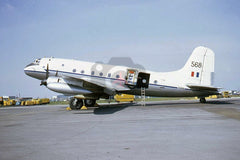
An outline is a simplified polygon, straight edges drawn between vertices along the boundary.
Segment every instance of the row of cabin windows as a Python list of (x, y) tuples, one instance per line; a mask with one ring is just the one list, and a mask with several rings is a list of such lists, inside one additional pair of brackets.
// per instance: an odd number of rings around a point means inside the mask
[[(93, 71), (91, 71), (91, 75), (94, 76), (95, 74), (95, 72)], [(110, 78), (111, 77), (111, 73), (107, 73), (109, 74), (106, 76)], [(100, 71), (99, 76), (101, 76), (102, 78), (103, 74), (102, 71), (101, 73)], [(120, 78), (120, 76), (118, 75), (116, 75), (116, 78)], [(73, 69), (74, 74), (76, 71), (76, 69)], [(84, 71), (84, 70), (82, 70), (81, 72), (83, 75)]]
[[(102, 71), (101, 73), (100, 71), (99, 76), (101, 76), (102, 78), (103, 74)], [(94, 75), (96, 73), (93, 71), (92, 70), (91, 75)], [(108, 73), (108, 77), (110, 78), (111, 77), (111, 73)], [(120, 76), (118, 75), (116, 75), (116, 78), (120, 78)], [(76, 69), (71, 70), (75, 73), (76, 71)], [(82, 75), (85, 71), (83, 70), (81, 71)], [(64, 64), (62, 64), (62, 67), (64, 67)], [(42, 67), (45, 68), (45, 66)]]
[[(82, 75), (85, 71), (83, 70), (81, 71)], [(73, 69), (74, 74), (76, 71), (76, 69)]]
[[(102, 71), (101, 73), (100, 71), (99, 76), (101, 76), (102, 78), (103, 74)], [(95, 73), (93, 70), (91, 73), (92, 77)], [(111, 78), (109, 77), (111, 77), (111, 72), (110, 74), (109, 72), (107, 77)], [(154, 80), (154, 83), (156, 84), (159, 82), (156, 80)], [(116, 78), (120, 78), (120, 76), (118, 75), (116, 75)], [(74, 74), (76, 71), (76, 69), (73, 69)], [(84, 70), (82, 70), (81, 72), (83, 75), (84, 71)], [(64, 67), (64, 64), (61, 65)]]

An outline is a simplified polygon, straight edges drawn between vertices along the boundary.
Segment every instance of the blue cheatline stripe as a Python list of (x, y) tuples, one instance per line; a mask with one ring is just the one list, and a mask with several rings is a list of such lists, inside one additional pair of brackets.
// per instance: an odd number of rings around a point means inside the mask
[[(107, 79), (115, 80), (120, 81), (125, 81), (125, 80), (113, 78), (104, 77), (89, 75), (85, 74), (75, 73), (63, 71), (58, 71), (59, 74), (60, 73), (64, 73), (76, 75), (80, 75), (85, 76), (98, 78)], [(154, 84), (149, 83), (149, 85), (154, 86), (165, 87), (167, 88), (178, 89), (177, 87), (171, 86), (162, 85)], [(24, 70), (27, 72), (28, 72), (44, 73), (45, 75), (45, 72), (39, 71)], [(49, 70), (50, 73), (50, 71), (53, 72), (57, 72), (56, 70)], [(186, 90), (190, 90), (192, 89), (184, 88)], [(45, 70), (46, 72), (46, 69)]]

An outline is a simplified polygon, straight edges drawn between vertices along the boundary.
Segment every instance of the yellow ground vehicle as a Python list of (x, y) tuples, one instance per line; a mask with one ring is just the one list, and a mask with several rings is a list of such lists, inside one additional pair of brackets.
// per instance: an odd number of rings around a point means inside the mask
[[(213, 99), (222, 98), (218, 96), (220, 95), (211, 95), (208, 97), (205, 98), (208, 99)], [(198, 99), (198, 97), (195, 97), (195, 99)]]
[(50, 100), (47, 98), (37, 99), (33, 99), (29, 97), (25, 97), (27, 98), (23, 98), (21, 99), (21, 103), (22, 107), (24, 105), (28, 106), (31, 105), (37, 105), (46, 104), (50, 103)]
[(211, 99), (217, 99), (218, 97), (218, 95), (213, 95), (209, 96)]
[(50, 99), (46, 98), (42, 98), (41, 100), (40, 98), (40, 104), (49, 104), (50, 103)]
[(21, 101), (21, 106), (24, 106), (25, 105), (25, 101)]
[(34, 101), (30, 100), (26, 100), (28, 101), (25, 101), (25, 105), (27, 106), (32, 105), (34, 105)]
[(33, 104), (36, 105), (40, 105), (41, 104), (41, 100), (39, 99), (32, 99)]
[(32, 101), (32, 97), (23, 97), (25, 98), (21, 98), (19, 99), (21, 106), (28, 105), (34, 105), (34, 102), (29, 102)]
[(118, 94), (114, 96), (114, 99), (118, 102), (133, 102), (135, 99), (134, 95), (124, 94), (119, 94), (121, 95)]
[(230, 98), (229, 92), (228, 91), (224, 91), (222, 92), (223, 98)]
[(12, 99), (11, 99), (7, 96), (3, 96), (2, 98), (3, 106), (9, 106), (17, 104), (16, 103), (16, 101)]

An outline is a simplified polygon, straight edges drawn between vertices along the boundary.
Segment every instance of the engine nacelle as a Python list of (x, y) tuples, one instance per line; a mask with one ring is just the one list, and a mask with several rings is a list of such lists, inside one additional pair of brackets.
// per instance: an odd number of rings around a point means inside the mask
[[(56, 92), (70, 95), (83, 94), (88, 94), (92, 93), (91, 91), (84, 89), (79, 86), (77, 86), (77, 82), (75, 82), (75, 81), (71, 83), (72, 82), (68, 80), (67, 83), (63, 78), (55, 77), (50, 77), (47, 79), (47, 83), (46, 87), (51, 90)], [(79, 82), (79, 85), (81, 85), (81, 82)]]

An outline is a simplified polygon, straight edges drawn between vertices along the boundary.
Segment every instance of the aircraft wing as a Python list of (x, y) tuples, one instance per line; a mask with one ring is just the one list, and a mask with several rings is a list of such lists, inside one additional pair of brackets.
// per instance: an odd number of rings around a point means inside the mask
[[(125, 91), (130, 90), (124, 83), (121, 83), (121, 81), (114, 83), (111, 79), (103, 80), (97, 78), (77, 76), (73, 75), (66, 75), (62, 78), (67, 79), (69, 80), (67, 81), (74, 81), (83, 82), (84, 85), (80, 87), (89, 86), (91, 86), (95, 88), (101, 88), (103, 89), (105, 93), (111, 94), (111, 92), (121, 91)], [(124, 81), (123, 79), (122, 81)]]
[(202, 91), (216, 91), (216, 92), (220, 89), (222, 89), (218, 87), (208, 86), (201, 85), (191, 84), (186, 85), (191, 89), (193, 90)]

